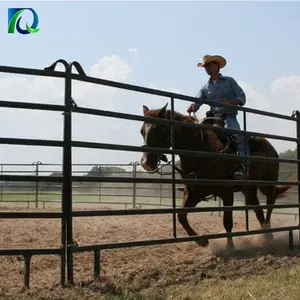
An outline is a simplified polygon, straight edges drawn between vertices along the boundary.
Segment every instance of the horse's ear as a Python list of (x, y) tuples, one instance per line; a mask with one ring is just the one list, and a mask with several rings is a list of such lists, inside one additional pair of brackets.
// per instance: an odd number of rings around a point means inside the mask
[(149, 110), (149, 108), (147, 106), (143, 105), (143, 112), (145, 116), (148, 112)]
[(166, 109), (168, 105), (168, 103), (160, 109), (158, 113), (158, 116), (161, 117), (165, 118), (166, 116)]

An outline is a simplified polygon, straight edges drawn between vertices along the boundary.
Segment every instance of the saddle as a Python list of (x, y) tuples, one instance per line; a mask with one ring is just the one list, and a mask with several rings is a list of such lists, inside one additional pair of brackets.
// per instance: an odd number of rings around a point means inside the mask
[[(230, 148), (232, 150), (234, 154), (238, 154), (238, 148), (237, 146), (235, 137), (231, 134), (227, 132), (221, 131), (215, 131), (216, 134), (219, 139), (225, 144), (225, 148), (219, 152), (224, 153), (229, 152)], [(225, 120), (227, 116), (226, 114), (222, 113), (215, 113), (212, 111), (207, 111), (206, 113), (206, 117), (202, 120), (201, 124), (207, 125), (211, 125), (217, 127), (221, 127), (225, 128)], [(248, 143), (250, 152), (258, 150), (260, 146), (260, 141), (258, 137), (254, 136), (247, 136)]]
[[(221, 131), (216, 130), (215, 132), (218, 138), (225, 144), (225, 148), (219, 152), (224, 153), (229, 152), (230, 148), (232, 150), (234, 154), (238, 154), (237, 152), (238, 150), (234, 136), (227, 132)], [(202, 120), (201, 124), (206, 125), (211, 125), (217, 127), (221, 127), (225, 128), (225, 124), (226, 114), (222, 113), (216, 113), (210, 110), (206, 112), (206, 117)]]

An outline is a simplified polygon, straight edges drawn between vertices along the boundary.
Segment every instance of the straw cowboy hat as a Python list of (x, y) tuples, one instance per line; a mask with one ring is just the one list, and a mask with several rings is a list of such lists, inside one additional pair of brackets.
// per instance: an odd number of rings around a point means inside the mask
[(210, 62), (215, 62), (219, 64), (220, 68), (223, 68), (226, 64), (226, 59), (223, 57), (219, 55), (205, 55), (203, 58), (203, 62), (199, 62), (197, 65), (197, 67), (204, 67), (205, 65), (206, 64)]

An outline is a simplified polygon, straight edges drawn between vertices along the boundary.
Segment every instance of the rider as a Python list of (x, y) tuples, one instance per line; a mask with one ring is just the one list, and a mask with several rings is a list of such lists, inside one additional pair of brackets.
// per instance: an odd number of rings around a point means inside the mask
[[(196, 98), (211, 100), (213, 101), (243, 106), (246, 102), (246, 97), (243, 90), (232, 77), (222, 75), (219, 70), (226, 65), (226, 60), (224, 57), (217, 55), (204, 55), (202, 63), (198, 63), (196, 67), (204, 67), (207, 73), (210, 77), (208, 81), (200, 90)], [(225, 128), (240, 130), (240, 126), (237, 120), (238, 111), (234, 109), (226, 107), (219, 107), (211, 105), (210, 108), (213, 113), (223, 113), (225, 116)], [(233, 134), (240, 155), (244, 155), (249, 154), (248, 148), (249, 150), (248, 144), (245, 140), (243, 135)], [(244, 161), (242, 161), (234, 172), (233, 177), (238, 180), (241, 180), (248, 176), (248, 167), (246, 171)], [(198, 111), (198, 110), (202, 104), (200, 100), (193, 103), (188, 107), (187, 112), (189, 113)]]

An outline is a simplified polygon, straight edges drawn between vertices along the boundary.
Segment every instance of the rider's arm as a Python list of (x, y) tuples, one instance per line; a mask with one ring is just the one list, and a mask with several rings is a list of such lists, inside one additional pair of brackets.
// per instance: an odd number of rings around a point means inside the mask
[(194, 104), (195, 106), (195, 112), (197, 112), (202, 105), (203, 103), (202, 104), (201, 99), (206, 99), (206, 96), (204, 87), (202, 87), (199, 91), (196, 97), (197, 100), (196, 100)]
[(233, 78), (231, 76), (230, 81), (231, 87), (234, 95), (234, 99), (227, 99), (223, 102), (234, 105), (238, 105), (242, 106), (245, 105), (246, 101), (246, 97), (244, 92), (243, 90)]

